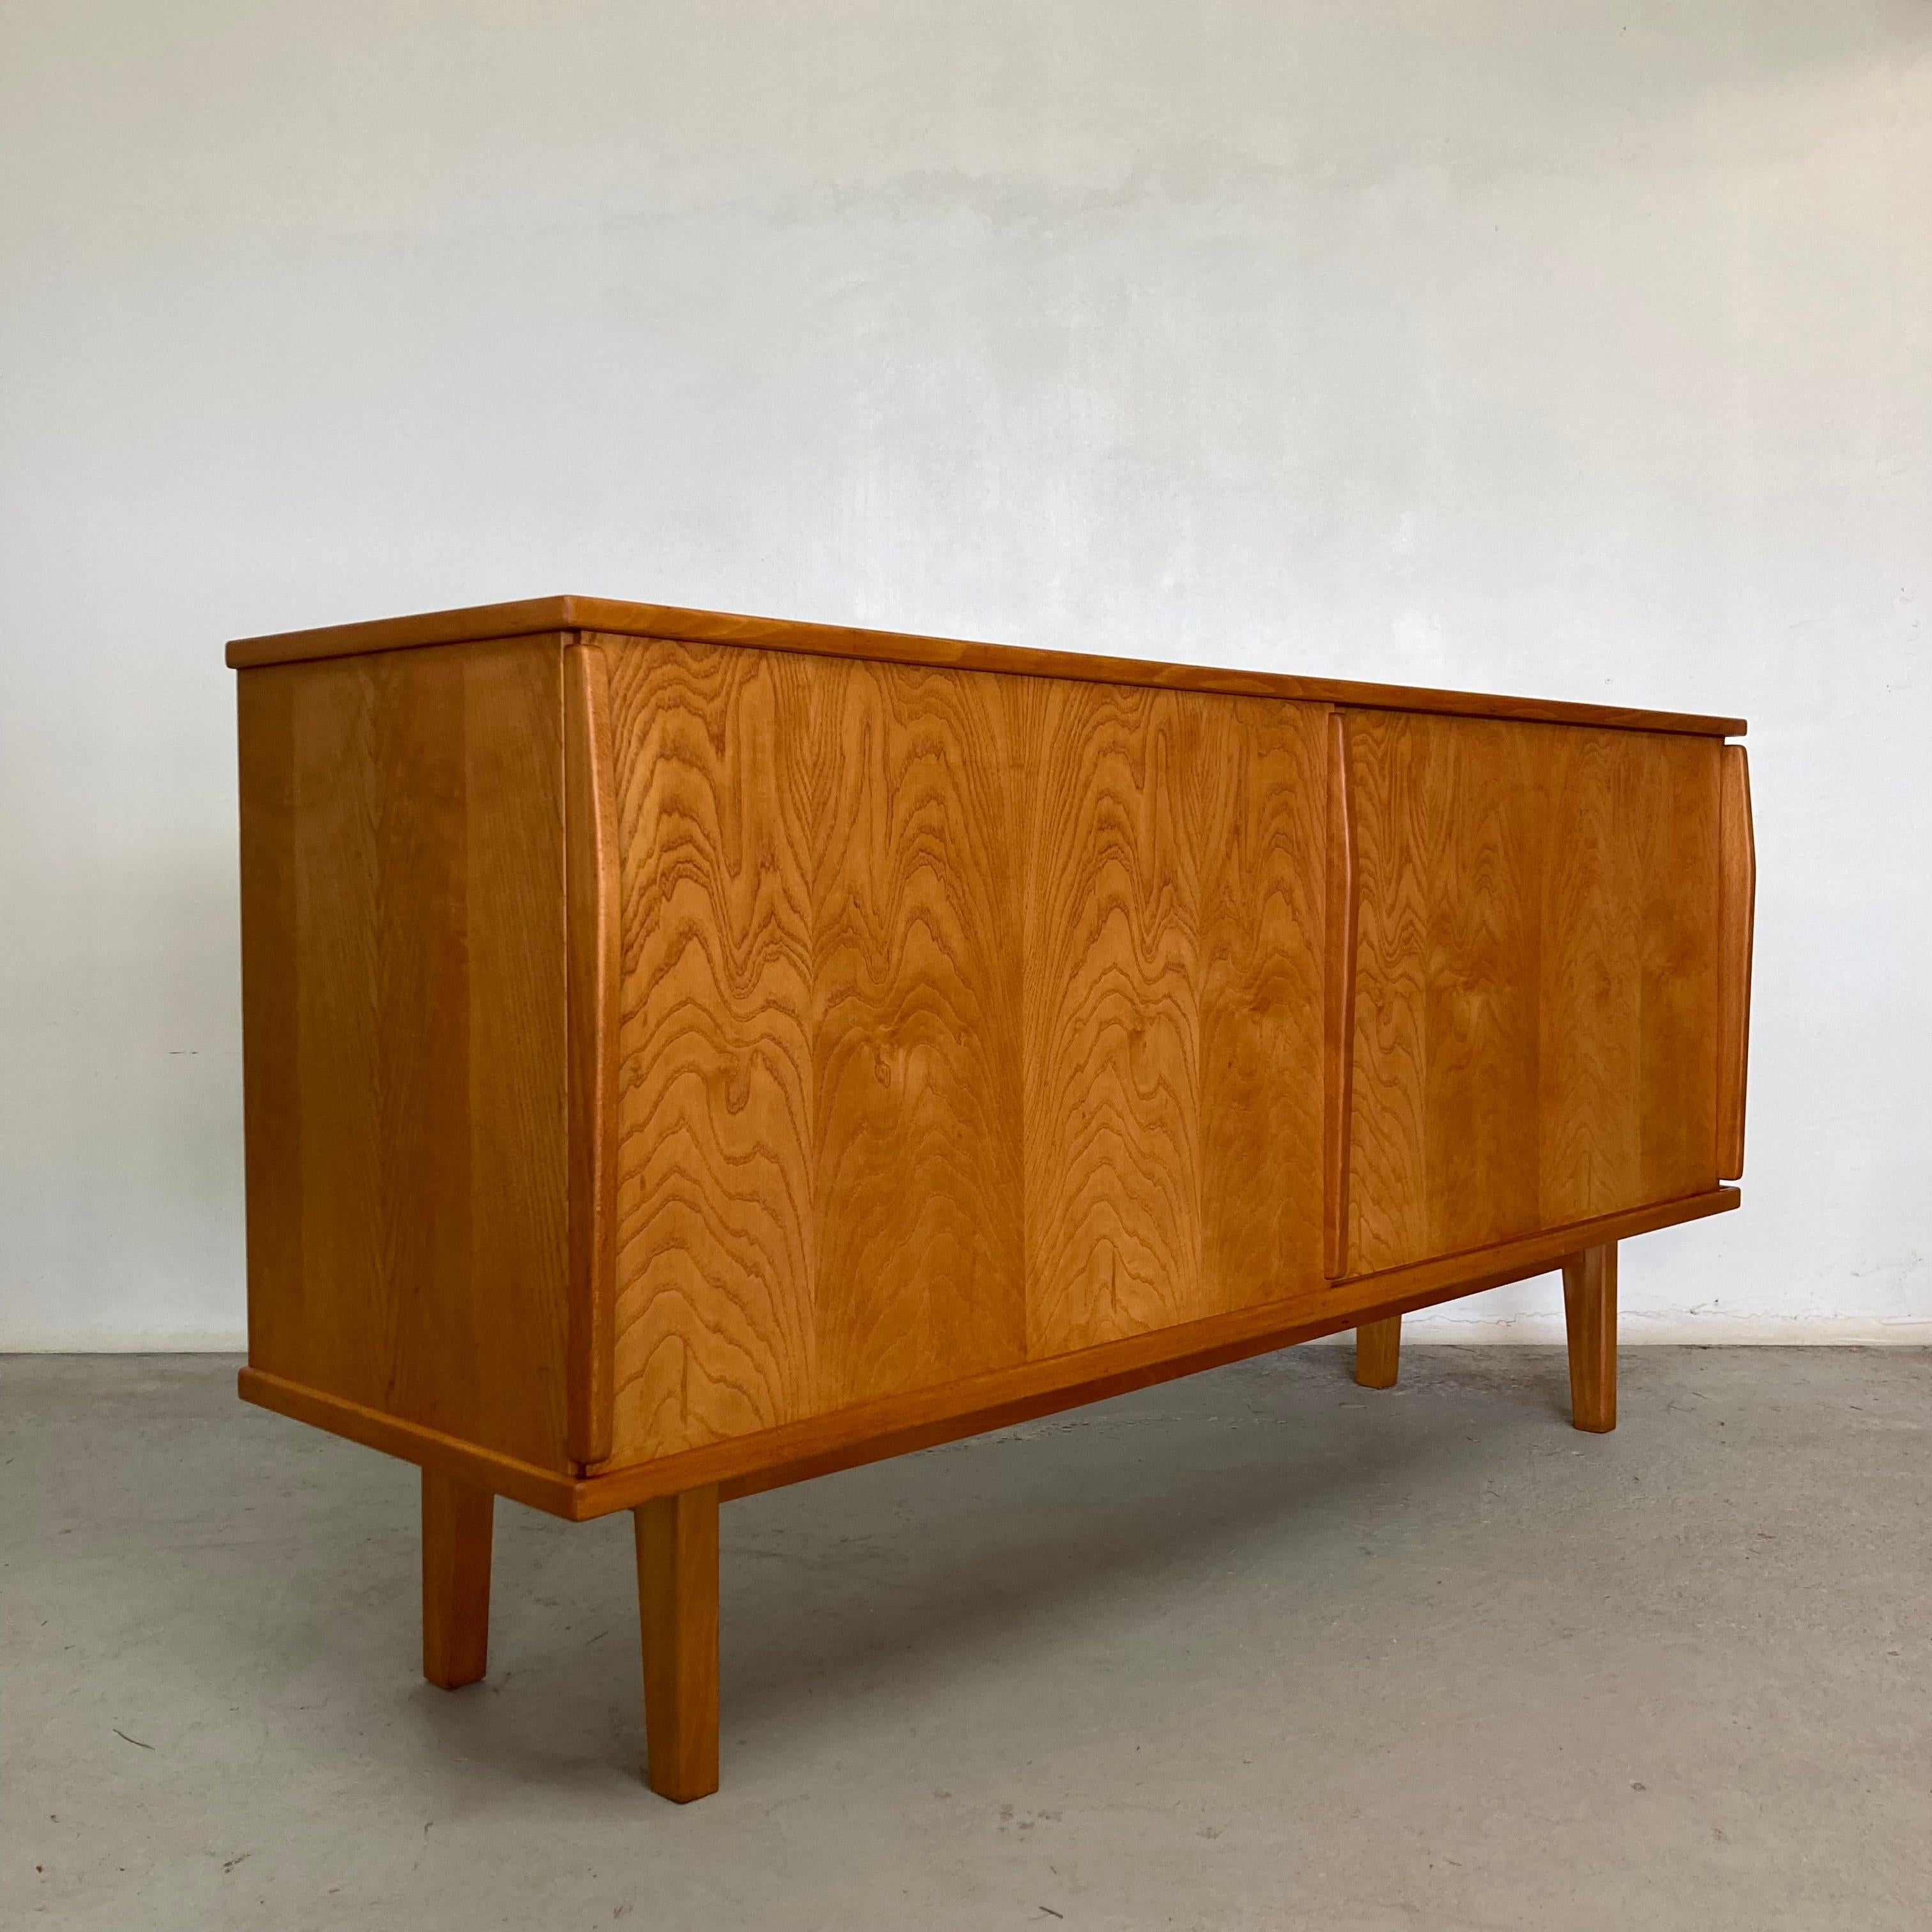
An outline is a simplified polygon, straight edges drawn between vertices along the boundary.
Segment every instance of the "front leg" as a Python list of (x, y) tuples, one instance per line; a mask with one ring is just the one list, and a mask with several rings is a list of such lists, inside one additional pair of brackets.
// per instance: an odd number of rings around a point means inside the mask
[(682, 1804), (711, 1794), (718, 1785), (718, 1497), (715, 1485), (655, 1500), (633, 1511), (641, 1625), (650, 1786), (657, 1793)]
[(1400, 1316), (1361, 1324), (1356, 1328), (1354, 1379), (1359, 1386), (1382, 1390), (1395, 1386), (1398, 1378), (1401, 1324)]
[(1611, 1242), (1588, 1248), (1565, 1259), (1562, 1266), (1574, 1426), (1593, 1433), (1614, 1430), (1616, 1421), (1617, 1247)]
[(452, 1690), (483, 1678), (486, 1672), (494, 1496), (424, 1466), (422, 1473), (423, 1646), (423, 1673), (431, 1683)]

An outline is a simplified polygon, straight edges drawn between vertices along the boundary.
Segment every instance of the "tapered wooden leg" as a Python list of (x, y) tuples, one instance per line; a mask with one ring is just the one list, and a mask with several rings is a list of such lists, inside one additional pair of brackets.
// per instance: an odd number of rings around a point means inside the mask
[(422, 1482), (424, 1676), (432, 1683), (452, 1690), (483, 1678), (486, 1672), (494, 1495), (424, 1467)]
[(718, 1556), (717, 1489), (711, 1486), (650, 1502), (634, 1510), (642, 1636), (649, 1784), (653, 1792), (678, 1802), (688, 1802), (716, 1791), (718, 1783)]
[(1616, 1415), (1617, 1251), (1615, 1243), (1590, 1247), (1566, 1258), (1562, 1267), (1574, 1426), (1580, 1430), (1604, 1433), (1615, 1430)]
[(1359, 1386), (1382, 1389), (1394, 1387), (1398, 1378), (1401, 1320), (1400, 1316), (1360, 1324), (1356, 1328), (1354, 1379)]

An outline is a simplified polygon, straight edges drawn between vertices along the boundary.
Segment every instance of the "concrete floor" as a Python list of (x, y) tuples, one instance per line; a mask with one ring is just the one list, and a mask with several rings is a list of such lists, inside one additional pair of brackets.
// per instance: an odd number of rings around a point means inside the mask
[(0, 1922), (106, 1928), (1892, 1928), (1932, 1924), (1932, 1358), (1921, 1352), (1627, 1350), (1620, 1432), (1591, 1438), (1568, 1429), (1561, 1356), (1544, 1350), (1413, 1348), (1395, 1393), (1356, 1390), (1342, 1350), (1299, 1350), (980, 1440), (731, 1504), (724, 1517), (724, 1790), (682, 1810), (645, 1790), (628, 1519), (574, 1527), (500, 1502), (490, 1679), (452, 1696), (418, 1677), (414, 1470), (237, 1403), (225, 1358), (16, 1358), (1, 1364)]

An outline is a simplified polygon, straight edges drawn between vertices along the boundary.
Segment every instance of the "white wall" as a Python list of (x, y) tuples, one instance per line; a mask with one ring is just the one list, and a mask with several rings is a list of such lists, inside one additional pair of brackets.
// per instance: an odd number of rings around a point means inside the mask
[[(1306, 0), (1184, 6), (1142, 0), (680, 0), (680, 4), (10, 3), (0, 34), (0, 1347), (232, 1346), (242, 1336), (242, 1208), (230, 634), (566, 590), (1081, 648), (1749, 715), (1762, 868), (1746, 1210), (1635, 1245), (1623, 1270), (1630, 1337), (1932, 1339), (1928, 603), (1932, 602), (1932, 8), (1922, 0)], [(1549, 1334), (1546, 1280), (1436, 1317), (1441, 1333)]]

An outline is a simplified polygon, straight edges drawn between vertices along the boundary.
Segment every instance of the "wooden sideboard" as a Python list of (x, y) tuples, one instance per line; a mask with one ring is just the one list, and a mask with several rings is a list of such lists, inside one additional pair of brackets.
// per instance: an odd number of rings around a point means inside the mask
[(1754, 874), (1742, 721), (1065, 655), (571, 597), (238, 640), (250, 1342), (244, 1397), (422, 1466), (424, 1671), (452, 1688), (484, 1674), (494, 1496), (577, 1519), (635, 1511), (652, 1786), (683, 1800), (716, 1786), (718, 1503), (1352, 1327), (1363, 1383), (1394, 1382), (1402, 1313), (1561, 1268), (1577, 1426), (1614, 1426), (1616, 1243), (1736, 1205), (1742, 1168)]

